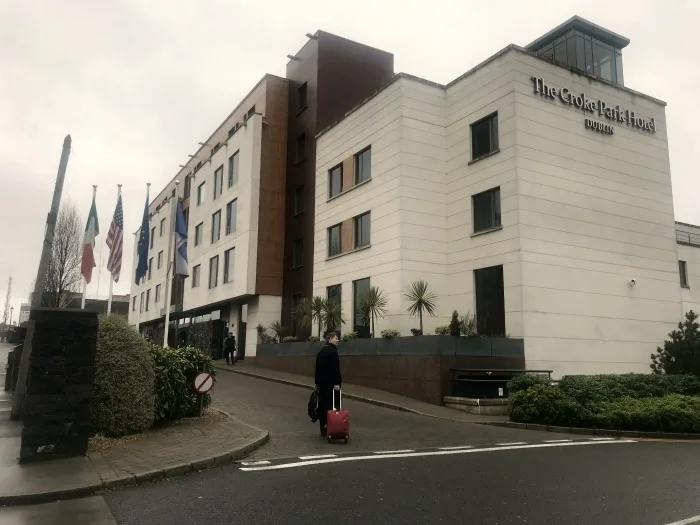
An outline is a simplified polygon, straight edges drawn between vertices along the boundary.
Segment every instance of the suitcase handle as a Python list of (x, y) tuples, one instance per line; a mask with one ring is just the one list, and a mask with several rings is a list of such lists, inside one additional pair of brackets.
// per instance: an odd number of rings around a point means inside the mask
[(335, 401), (335, 389), (333, 389), (332, 402), (332, 410), (336, 411), (337, 410), (342, 410), (342, 390), (340, 389), (337, 390), (339, 395), (339, 400), (338, 407), (336, 410)]

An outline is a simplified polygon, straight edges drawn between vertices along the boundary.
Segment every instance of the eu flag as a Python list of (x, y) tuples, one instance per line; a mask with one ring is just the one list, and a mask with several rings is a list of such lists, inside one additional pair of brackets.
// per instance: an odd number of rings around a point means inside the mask
[(138, 262), (135, 274), (135, 284), (139, 285), (142, 278), (146, 276), (148, 269), (148, 261), (149, 239), (150, 230), (149, 225), (149, 199), (148, 195), (145, 204), (141, 228), (140, 229), (140, 235), (137, 248)]

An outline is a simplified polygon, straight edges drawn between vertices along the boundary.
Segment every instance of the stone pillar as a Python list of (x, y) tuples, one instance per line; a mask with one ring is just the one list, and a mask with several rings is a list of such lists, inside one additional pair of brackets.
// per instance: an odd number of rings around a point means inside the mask
[(30, 316), (36, 322), (24, 402), (21, 417), (24, 424), (21, 437), (20, 463), (42, 460), (85, 455), (88, 448), (90, 403), (94, 381), (98, 323), (97, 312), (69, 309), (39, 308), (32, 310)]

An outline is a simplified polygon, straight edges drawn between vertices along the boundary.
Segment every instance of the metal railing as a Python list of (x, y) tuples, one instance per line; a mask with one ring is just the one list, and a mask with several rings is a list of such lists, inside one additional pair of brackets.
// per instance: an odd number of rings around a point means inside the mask
[(700, 247), (700, 233), (695, 233), (677, 230), (676, 231), (676, 237), (677, 243), (693, 246)]

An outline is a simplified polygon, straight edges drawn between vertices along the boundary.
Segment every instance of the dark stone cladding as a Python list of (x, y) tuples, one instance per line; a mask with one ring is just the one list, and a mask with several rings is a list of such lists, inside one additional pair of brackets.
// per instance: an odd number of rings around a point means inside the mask
[(97, 312), (84, 310), (38, 308), (32, 310), (30, 315), (35, 324), (25, 398), (21, 416), (23, 423), (20, 452), (20, 463), (85, 455), (87, 451), (90, 428), (89, 424), (90, 402), (94, 382), (98, 324)]

